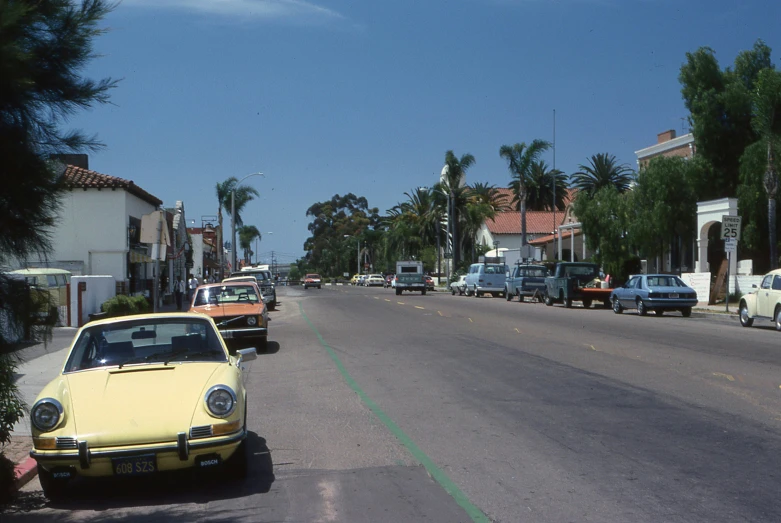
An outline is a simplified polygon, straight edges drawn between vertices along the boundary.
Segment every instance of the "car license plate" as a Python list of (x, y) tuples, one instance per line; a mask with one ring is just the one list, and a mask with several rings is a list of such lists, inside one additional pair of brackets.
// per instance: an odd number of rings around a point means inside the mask
[(669, 298), (674, 299), (675, 299), (679, 298), (679, 294), (675, 293), (671, 293), (670, 295), (669, 293)]
[(155, 454), (136, 456), (122, 458), (112, 458), (112, 467), (116, 476), (127, 476), (151, 474), (157, 471)]

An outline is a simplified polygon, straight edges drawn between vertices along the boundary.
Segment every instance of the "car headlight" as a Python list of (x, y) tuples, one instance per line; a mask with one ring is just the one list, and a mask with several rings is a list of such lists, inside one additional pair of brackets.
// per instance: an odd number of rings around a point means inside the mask
[(248, 318), (247, 316), (247, 324), (250, 326), (255, 326), (257, 323), (257, 317), (253, 316), (249, 316)]
[(51, 431), (58, 425), (62, 418), (64, 412), (61, 403), (55, 399), (51, 398), (43, 398), (35, 403), (31, 411), (31, 419), (36, 428), (43, 432)]
[(215, 385), (208, 390), (205, 396), (205, 401), (206, 407), (210, 414), (219, 418), (225, 418), (231, 415), (235, 409), (237, 401), (235, 392), (229, 387), (225, 385)]

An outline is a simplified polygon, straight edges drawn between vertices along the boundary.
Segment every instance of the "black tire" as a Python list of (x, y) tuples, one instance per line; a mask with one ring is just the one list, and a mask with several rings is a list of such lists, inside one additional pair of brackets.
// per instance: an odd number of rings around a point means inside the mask
[(642, 316), (646, 316), (648, 312), (648, 310), (643, 300), (639, 298), (638, 298), (636, 303), (637, 305), (637, 310), (639, 315)]
[(474, 297), (479, 298), (480, 296), (480, 295), (477, 290), (476, 285), (473, 292)]
[(456, 292), (455, 288), (451, 287), (451, 294), (454, 295), (456, 294)]
[(546, 292), (543, 299), (546, 306), (553, 306), (553, 301), (547, 292)]
[(397, 296), (401, 295), (401, 290), (397, 288), (396, 290), (396, 294)]
[(513, 296), (513, 295), (506, 290), (505, 289), (505, 293), (506, 301), (511, 301)]
[(687, 318), (691, 316), (692, 310), (692, 308), (690, 307), (686, 307), (680, 310), (683, 317)]
[(624, 308), (621, 304), (617, 297), (614, 297), (613, 300), (612, 308), (615, 314), (622, 314)]
[(590, 308), (592, 304), (592, 300), (586, 299), (582, 301), (582, 303), (584, 308)]
[(268, 304), (268, 310), (270, 311), (274, 311), (276, 308), (276, 303), (277, 302), (273, 301)]
[(60, 502), (65, 500), (68, 480), (59, 480), (54, 478), (51, 472), (39, 466), (38, 469), (38, 474), (41, 486), (45, 497), (54, 502)]
[(321, 289), (321, 286), (319, 285), (316, 287), (319, 289)]
[(754, 319), (749, 317), (748, 314), (747, 306), (745, 302), (741, 302), (739, 309), (739, 314), (740, 322), (743, 327), (752, 327)]
[(259, 352), (266, 352), (268, 348), (268, 338), (269, 337), (265, 336), (261, 338), (259, 338), (259, 339), (256, 350)]
[(775, 327), (777, 331), (781, 331), (781, 307), (777, 306), (774, 317), (775, 319)]
[(520, 292), (520, 290), (517, 290), (517, 295), (519, 302), (520, 303), (524, 302), (524, 297)]
[(654, 312), (656, 316), (662, 316), (664, 314), (664, 310), (660, 309), (655, 309)]
[(609, 299), (603, 301), (603, 307), (606, 309), (610, 309), (612, 305)]
[(424, 287), (422, 290), (422, 295), (425, 296), (427, 292), (426, 288)]
[(572, 306), (572, 299), (570, 298), (564, 298), (564, 304), (565, 308), (571, 308)]

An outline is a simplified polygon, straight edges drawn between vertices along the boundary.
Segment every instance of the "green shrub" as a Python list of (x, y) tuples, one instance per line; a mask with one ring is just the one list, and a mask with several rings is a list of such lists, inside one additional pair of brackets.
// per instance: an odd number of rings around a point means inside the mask
[(148, 312), (150, 307), (148, 302), (143, 295), (129, 297), (124, 295), (117, 295), (102, 304), (101, 310), (106, 313), (108, 317), (113, 317), (137, 314)]

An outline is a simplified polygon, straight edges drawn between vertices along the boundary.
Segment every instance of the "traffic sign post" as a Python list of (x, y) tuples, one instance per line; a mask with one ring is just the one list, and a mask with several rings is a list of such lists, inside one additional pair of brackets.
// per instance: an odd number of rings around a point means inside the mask
[(729, 312), (730, 270), (732, 252), (736, 254), (737, 244), (740, 238), (741, 224), (742, 220), (740, 216), (734, 216), (722, 215), (721, 237), (724, 241), (724, 250), (727, 256), (726, 287), (726, 296), (725, 300), (726, 308), (726, 312)]

